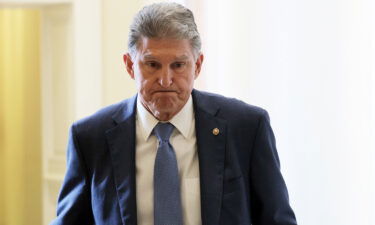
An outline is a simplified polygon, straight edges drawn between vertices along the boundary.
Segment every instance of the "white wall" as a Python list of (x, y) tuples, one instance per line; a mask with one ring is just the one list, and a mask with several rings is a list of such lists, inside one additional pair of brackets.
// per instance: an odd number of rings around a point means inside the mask
[(192, 0), (188, 2), (196, 13), (203, 38), (204, 51), (206, 56), (203, 73), (198, 84), (200, 88), (239, 98), (267, 109), (277, 138), (283, 173), (289, 188), (291, 202), (296, 213), (299, 224), (308, 225), (375, 225), (375, 219), (375, 55), (375, 4), (370, 0), (308, 0), (304, 1), (290, 0), (280, 1), (276, 0), (224, 1), (204, 1)]

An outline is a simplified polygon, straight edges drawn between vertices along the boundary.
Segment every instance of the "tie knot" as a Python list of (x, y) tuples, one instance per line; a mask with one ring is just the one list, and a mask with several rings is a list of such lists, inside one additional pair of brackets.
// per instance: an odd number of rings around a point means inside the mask
[(169, 141), (169, 139), (172, 133), (174, 126), (170, 123), (161, 123), (159, 122), (154, 128), (154, 133), (156, 137), (157, 137), (159, 141)]

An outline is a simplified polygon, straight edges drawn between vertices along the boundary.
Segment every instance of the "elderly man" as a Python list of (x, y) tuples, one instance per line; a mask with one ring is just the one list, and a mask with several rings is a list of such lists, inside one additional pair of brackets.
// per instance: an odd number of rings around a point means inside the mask
[(68, 150), (67, 172), (59, 197), (57, 217), (51, 224), (144, 225), (251, 225), (297, 225), (294, 214), (289, 204), (287, 189), (279, 169), (279, 161), (275, 145), (275, 141), (266, 111), (234, 99), (199, 91), (193, 89), (193, 84), (200, 72), (203, 60), (200, 37), (191, 11), (177, 3), (159, 3), (144, 7), (135, 17), (130, 29), (128, 49), (129, 53), (124, 55), (124, 61), (128, 72), (135, 81), (138, 92), (134, 97), (105, 108), (90, 116), (75, 123), (71, 129)]

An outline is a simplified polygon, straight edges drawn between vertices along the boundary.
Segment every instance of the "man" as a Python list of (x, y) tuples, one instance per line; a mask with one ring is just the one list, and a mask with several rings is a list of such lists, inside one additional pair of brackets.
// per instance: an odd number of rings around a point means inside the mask
[(105, 108), (91, 116), (77, 122), (71, 128), (68, 150), (67, 173), (59, 196), (58, 215), (53, 224), (165, 225), (240, 225), (295, 225), (296, 221), (294, 214), (289, 205), (287, 189), (279, 169), (279, 162), (274, 138), (266, 111), (234, 99), (230, 99), (217, 95), (194, 90), (192, 85), (200, 72), (203, 60), (200, 39), (191, 11), (176, 3), (160, 3), (145, 7), (136, 16), (131, 26), (129, 38), (129, 53), (123, 56), (126, 68), (131, 77), (136, 83), (138, 94), (117, 104)]

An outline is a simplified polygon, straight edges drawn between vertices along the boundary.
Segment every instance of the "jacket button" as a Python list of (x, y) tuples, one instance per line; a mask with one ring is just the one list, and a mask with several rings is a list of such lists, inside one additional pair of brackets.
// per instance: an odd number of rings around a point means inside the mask
[(212, 131), (213, 135), (217, 136), (220, 132), (221, 131), (217, 128), (214, 128)]

